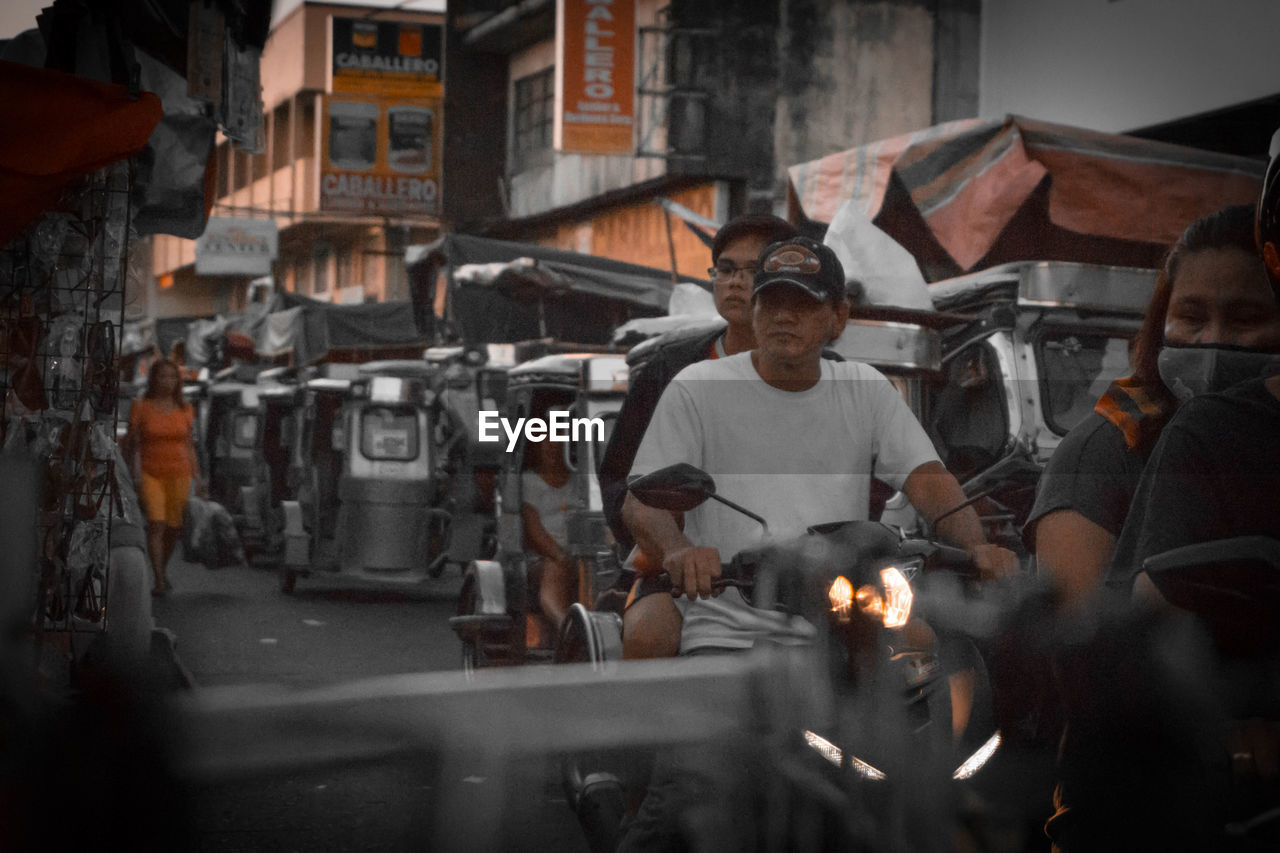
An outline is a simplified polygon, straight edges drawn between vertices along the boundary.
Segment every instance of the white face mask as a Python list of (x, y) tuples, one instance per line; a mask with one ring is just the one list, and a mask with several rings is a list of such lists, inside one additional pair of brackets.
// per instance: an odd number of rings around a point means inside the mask
[(1181, 403), (1197, 395), (1225, 390), (1238, 383), (1280, 372), (1280, 354), (1228, 346), (1176, 346), (1166, 345), (1160, 351), (1157, 362), (1159, 376)]

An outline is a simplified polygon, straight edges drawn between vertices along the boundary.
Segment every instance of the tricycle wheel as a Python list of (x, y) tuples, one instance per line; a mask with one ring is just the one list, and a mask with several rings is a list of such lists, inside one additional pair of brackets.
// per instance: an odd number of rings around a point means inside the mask
[(555, 662), (584, 662), (598, 668), (607, 662), (621, 660), (621, 617), (612, 612), (590, 611), (579, 602), (571, 605), (561, 630), (556, 648)]
[(462, 653), (461, 660), (463, 672), (469, 676), (474, 675), (484, 665), (480, 660), (480, 653), (475, 642), (464, 640), (462, 643)]
[[(519, 627), (513, 622), (505, 626), (471, 631), (459, 631), (462, 648), (461, 662), (463, 671), (470, 676), (480, 669), (522, 663), (522, 652), (516, 648), (516, 630), (524, 631), (522, 622)], [(479, 595), (476, 575), (469, 570), (465, 574), (456, 612), (460, 616), (477, 616), (480, 610)]]
[(289, 569), (284, 569), (281, 575), (280, 587), (282, 594), (290, 595), (294, 592), (296, 585), (298, 574), (295, 570)]

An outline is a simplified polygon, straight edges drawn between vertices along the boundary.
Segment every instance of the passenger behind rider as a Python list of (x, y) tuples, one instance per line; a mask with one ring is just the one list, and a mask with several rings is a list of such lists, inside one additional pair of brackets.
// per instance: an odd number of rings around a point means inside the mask
[[(926, 434), (891, 383), (870, 365), (822, 359), (822, 351), (845, 327), (848, 309), (843, 269), (831, 249), (804, 237), (767, 246), (756, 270), (751, 305), (757, 349), (714, 361), (699, 362), (683, 370), (664, 391), (636, 455), (633, 476), (679, 462), (689, 462), (714, 476), (720, 494), (765, 516), (775, 537), (797, 534), (813, 523), (866, 518), (872, 473), (902, 491), (929, 523), (966, 499), (959, 485), (941, 464)], [(772, 634), (795, 636), (795, 626), (784, 625), (777, 614), (751, 609), (734, 588), (713, 600), (712, 582), (721, 575), (721, 561), (762, 539), (757, 523), (711, 501), (682, 516), (645, 506), (628, 494), (623, 516), (643, 551), (654, 559), (649, 572), (665, 571), (684, 599), (679, 605), (666, 593), (646, 596), (633, 604), (624, 632), (643, 620), (646, 635), (664, 642), (668, 652), (749, 647), (756, 638)], [(983, 574), (998, 576), (1016, 569), (1015, 555), (986, 542), (976, 512), (970, 508), (949, 515), (937, 531), (941, 537), (970, 551)]]
[(567, 516), (574, 502), (570, 470), (564, 457), (565, 444), (548, 439), (543, 441), (526, 441), (525, 464), (521, 476), (522, 500), (521, 514), (530, 579), (536, 579), (539, 590), (539, 603), (543, 613), (558, 631), (576, 598), (576, 577), (572, 560), (564, 545), (567, 540)]
[[(784, 220), (770, 215), (752, 214), (734, 218), (719, 229), (711, 245), (711, 276), (715, 307), (727, 326), (661, 348), (647, 361), (632, 370), (629, 388), (601, 463), (599, 477), (606, 517), (616, 541), (627, 548), (635, 543), (622, 517), (627, 478), (642, 437), (664, 388), (679, 371), (693, 362), (736, 354), (755, 348), (755, 338), (751, 320), (751, 286), (755, 263), (762, 249), (771, 243), (796, 236), (797, 230)], [(665, 636), (647, 636), (644, 621), (636, 621), (629, 607), (624, 616), (624, 659), (671, 656), (677, 652)], [(646, 557), (637, 554), (640, 571), (647, 567)]]
[(1193, 221), (1173, 247), (1158, 278), (1134, 347), (1132, 375), (1114, 382), (1096, 404), (1094, 412), (1068, 434), (1056, 450), (1040, 480), (1037, 496), (1023, 535), (1035, 555), (1039, 569), (1052, 580), (1061, 607), (1074, 611), (1100, 591), (1140, 478), (1156, 440), (1183, 397), (1193, 390), (1217, 390), (1197, 385), (1185, 371), (1195, 371), (1206, 352), (1195, 347), (1266, 347), (1275, 309), (1254, 242), (1254, 214), (1251, 206), (1234, 206)]

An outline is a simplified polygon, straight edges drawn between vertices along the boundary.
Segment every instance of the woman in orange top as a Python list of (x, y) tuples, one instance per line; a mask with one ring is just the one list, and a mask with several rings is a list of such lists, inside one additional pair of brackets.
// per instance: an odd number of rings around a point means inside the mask
[(183, 398), (180, 371), (175, 362), (160, 358), (149, 369), (147, 392), (131, 407), (128, 432), (124, 440), (124, 451), (139, 490), (139, 497), (147, 517), (148, 549), (155, 577), (153, 595), (162, 596), (169, 590), (166, 567), (181, 533), (188, 496), (193, 479), (201, 496), (205, 494), (192, 438), (194, 410)]

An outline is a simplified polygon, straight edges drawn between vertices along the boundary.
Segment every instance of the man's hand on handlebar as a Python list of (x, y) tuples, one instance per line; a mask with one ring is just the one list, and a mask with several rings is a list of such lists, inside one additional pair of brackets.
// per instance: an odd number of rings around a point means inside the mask
[(998, 580), (1012, 576), (1018, 573), (1020, 565), (1017, 555), (1011, 551), (998, 545), (990, 543), (982, 543), (969, 549), (975, 566), (982, 580)]
[(712, 547), (689, 546), (669, 552), (663, 559), (663, 569), (671, 579), (673, 598), (684, 594), (691, 602), (699, 597), (708, 598), (718, 594), (719, 590), (713, 590), (713, 582), (721, 576), (721, 559), (718, 550)]

